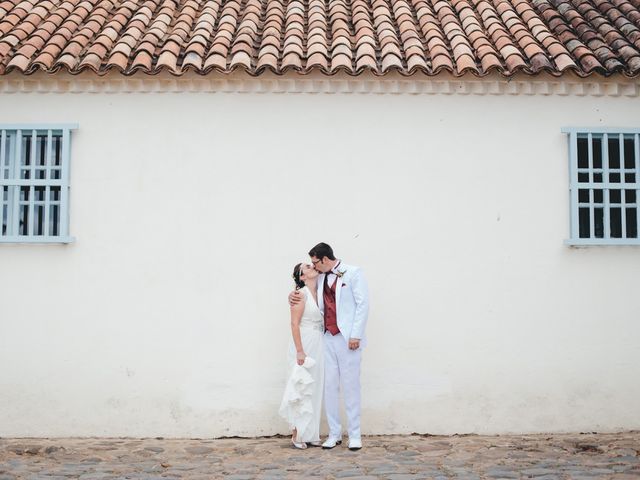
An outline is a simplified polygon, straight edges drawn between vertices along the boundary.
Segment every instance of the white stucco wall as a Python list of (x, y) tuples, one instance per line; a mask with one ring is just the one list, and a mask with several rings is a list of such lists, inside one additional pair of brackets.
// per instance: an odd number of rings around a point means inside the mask
[(562, 244), (568, 233), (567, 139), (559, 130), (564, 126), (640, 126), (638, 97), (533, 95), (413, 95), (185, 93), (0, 93), (0, 122), (78, 122), (72, 145), (71, 233), (77, 241), (69, 245), (0, 245), (0, 436), (247, 436), (286, 433), (286, 424), (276, 415), (284, 382), (286, 346), (289, 338), (287, 294), (291, 288), (291, 269), (317, 241), (328, 241), (344, 261), (364, 267), (372, 300), (363, 365), (363, 433), (479, 433), (624, 430), (640, 428), (640, 305), (638, 297), (639, 247), (571, 248)]

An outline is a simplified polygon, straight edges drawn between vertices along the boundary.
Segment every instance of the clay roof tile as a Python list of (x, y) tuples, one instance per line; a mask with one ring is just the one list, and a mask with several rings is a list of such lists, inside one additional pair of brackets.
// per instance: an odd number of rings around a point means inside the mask
[(203, 67), (204, 69), (213, 68), (217, 69), (222, 71), (226, 69), (227, 64), (226, 57), (215, 53), (208, 57), (204, 63)]
[(30, 63), (30, 59), (24, 55), (16, 54), (11, 59), (7, 64), (7, 68), (16, 68), (24, 72), (28, 70)]
[(129, 56), (121, 52), (114, 52), (107, 61), (106, 65), (110, 67), (115, 67), (121, 70), (121, 71), (125, 71), (129, 62)]
[(257, 68), (259, 69), (267, 67), (270, 67), (271, 70), (275, 72), (277, 70), (278, 62), (278, 56), (270, 54), (266, 54), (259, 57), (257, 64)]
[(243, 51), (239, 51), (233, 55), (231, 59), (230, 66), (231, 69), (241, 66), (245, 67), (247, 70), (251, 69), (251, 57), (248, 52)]

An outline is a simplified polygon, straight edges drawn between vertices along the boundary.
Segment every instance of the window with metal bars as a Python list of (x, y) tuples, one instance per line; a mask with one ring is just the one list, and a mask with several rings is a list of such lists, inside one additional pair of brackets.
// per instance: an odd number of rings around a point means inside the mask
[(69, 181), (70, 131), (77, 127), (73, 125), (0, 125), (0, 243), (68, 243), (73, 240), (69, 235)]
[(562, 131), (569, 134), (570, 170), (570, 238), (565, 242), (572, 245), (640, 245), (638, 230), (640, 223), (640, 210), (638, 200), (640, 196), (640, 129), (621, 129), (567, 128)]

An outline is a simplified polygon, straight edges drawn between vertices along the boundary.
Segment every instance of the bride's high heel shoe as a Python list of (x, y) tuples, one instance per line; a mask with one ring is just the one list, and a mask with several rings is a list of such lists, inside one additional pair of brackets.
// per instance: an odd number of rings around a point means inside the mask
[(299, 449), (307, 449), (307, 444), (304, 442), (296, 442), (292, 436), (291, 440), (293, 447)]

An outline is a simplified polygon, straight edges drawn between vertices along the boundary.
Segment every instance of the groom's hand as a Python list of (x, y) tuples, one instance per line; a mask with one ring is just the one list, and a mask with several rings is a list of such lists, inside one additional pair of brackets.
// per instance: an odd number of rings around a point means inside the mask
[(352, 350), (356, 350), (359, 348), (360, 344), (360, 339), (349, 338), (349, 349)]
[(301, 292), (296, 290), (296, 291), (291, 292), (288, 297), (289, 305), (293, 306), (297, 304), (302, 301), (303, 297)]

